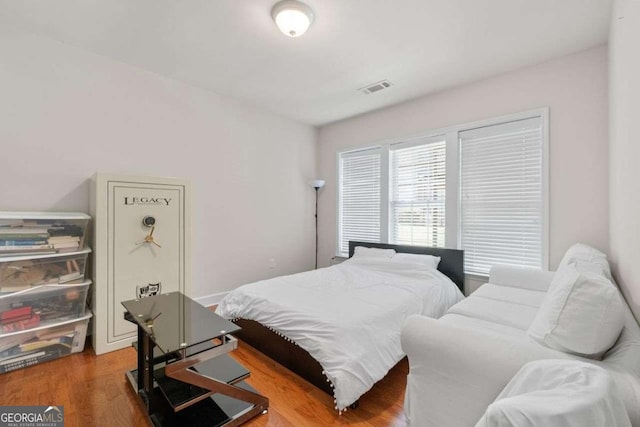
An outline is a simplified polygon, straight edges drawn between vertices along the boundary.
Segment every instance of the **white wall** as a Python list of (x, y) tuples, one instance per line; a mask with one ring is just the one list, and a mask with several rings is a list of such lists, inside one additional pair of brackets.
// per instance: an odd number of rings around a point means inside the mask
[(554, 269), (567, 248), (577, 241), (588, 243), (604, 251), (608, 251), (608, 119), (607, 47), (598, 47), (583, 52), (438, 93), (399, 105), (319, 128), (318, 176), (328, 181), (320, 196), (321, 264), (326, 265), (335, 253), (336, 239), (336, 152), (349, 148), (371, 144), (384, 139), (407, 136), (429, 130), (508, 114), (546, 106), (550, 108), (550, 266)]
[(640, 29), (640, 3), (636, 0), (616, 0), (612, 16), (610, 40), (610, 204), (610, 236), (611, 258), (616, 278), (637, 319), (640, 319), (640, 132), (638, 128), (640, 117), (640, 57), (639, 53)]
[[(314, 191), (308, 184), (315, 176), (316, 132), (313, 128), (258, 111), (210, 92), (196, 88), (63, 44), (0, 26), (0, 210), (69, 210), (88, 211), (88, 180), (96, 171), (186, 177), (193, 182), (193, 292), (196, 297), (217, 293), (257, 279), (314, 268)], [(275, 258), (276, 268), (269, 268), (269, 258)]]

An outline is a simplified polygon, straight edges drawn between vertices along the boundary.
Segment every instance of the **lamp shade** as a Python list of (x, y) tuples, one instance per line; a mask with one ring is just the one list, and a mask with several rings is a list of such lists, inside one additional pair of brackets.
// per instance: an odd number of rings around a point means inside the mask
[(316, 189), (320, 189), (320, 188), (324, 187), (325, 183), (325, 181), (323, 180), (317, 179), (319, 180), (314, 180), (312, 183), (312, 187)]
[(314, 17), (313, 11), (308, 5), (296, 0), (283, 0), (274, 5), (271, 12), (272, 17), (278, 27), (282, 33), (290, 37), (298, 37), (305, 33), (313, 21)]

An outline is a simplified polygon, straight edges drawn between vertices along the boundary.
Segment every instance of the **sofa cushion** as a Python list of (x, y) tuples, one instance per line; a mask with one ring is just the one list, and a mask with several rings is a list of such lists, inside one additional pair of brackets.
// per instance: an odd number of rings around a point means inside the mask
[(538, 291), (507, 286), (501, 286), (488, 283), (483, 285), (473, 293), (473, 297), (480, 297), (518, 304), (524, 305), (538, 309), (540, 307), (546, 295), (546, 292)]
[(560, 263), (557, 270), (562, 270), (570, 265), (574, 265), (579, 272), (584, 273), (591, 273), (604, 275), (608, 280), (613, 281), (608, 261), (606, 255), (594, 248), (582, 243), (576, 243), (567, 250)]
[[(526, 331), (519, 328), (516, 328), (502, 324), (479, 319), (457, 314), (450, 313), (438, 319), (443, 323), (475, 333), (497, 337), (507, 337), (513, 343), (517, 345), (531, 345), (531, 339), (526, 335)], [(554, 350), (553, 351), (559, 354), (564, 354)], [(552, 351), (550, 350), (545, 348), (545, 350)]]
[(535, 317), (538, 309), (534, 307), (477, 296), (473, 293), (472, 296), (452, 306), (447, 312), (447, 314), (456, 314), (499, 324), (526, 331), (529, 326)]
[(546, 292), (554, 276), (554, 272), (527, 267), (495, 264), (490, 271), (489, 283), (503, 286), (537, 291)]
[(527, 332), (530, 337), (550, 348), (581, 356), (599, 359), (607, 350), (613, 346), (621, 332), (624, 322), (624, 315), (621, 297), (616, 287), (603, 276), (592, 273), (580, 273), (572, 263), (557, 272), (542, 305)]

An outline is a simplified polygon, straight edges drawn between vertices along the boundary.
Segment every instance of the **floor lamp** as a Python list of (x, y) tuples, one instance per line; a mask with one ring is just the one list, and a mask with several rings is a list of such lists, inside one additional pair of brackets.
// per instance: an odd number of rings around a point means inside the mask
[(325, 184), (325, 180), (313, 180), (312, 185), (315, 190), (315, 194), (316, 198), (315, 203), (315, 269), (319, 268), (318, 267), (318, 192)]

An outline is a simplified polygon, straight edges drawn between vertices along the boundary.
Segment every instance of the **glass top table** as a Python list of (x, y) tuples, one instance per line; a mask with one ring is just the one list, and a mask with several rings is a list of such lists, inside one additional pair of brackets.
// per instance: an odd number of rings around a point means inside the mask
[(171, 353), (213, 340), (235, 332), (239, 331), (241, 328), (217, 315), (212, 311), (179, 292), (173, 292), (135, 300), (121, 302), (130, 315), (130, 319), (140, 326), (150, 337), (161, 352), (165, 353)]
[[(179, 292), (174, 292), (122, 302), (126, 310), (125, 319), (137, 325), (139, 341), (134, 345), (138, 351), (138, 366), (125, 374), (131, 385), (146, 408), (149, 417), (155, 426), (173, 427), (194, 426), (236, 426), (268, 410), (269, 401), (244, 381), (251, 373), (227, 354), (237, 348), (237, 339), (230, 335), (241, 330), (239, 326), (218, 316), (212, 311)], [(156, 349), (162, 354), (154, 354)]]

